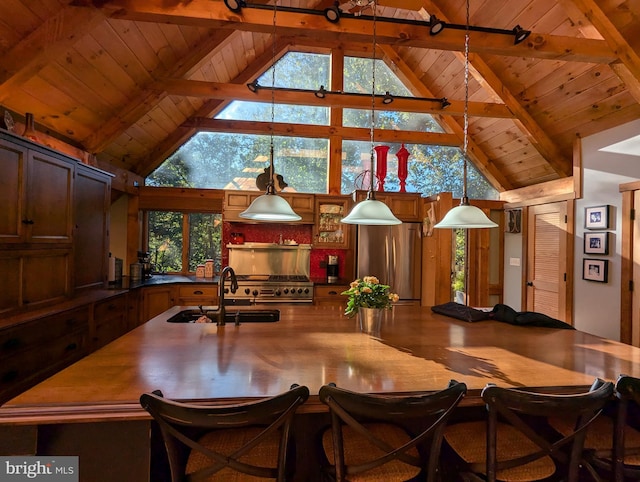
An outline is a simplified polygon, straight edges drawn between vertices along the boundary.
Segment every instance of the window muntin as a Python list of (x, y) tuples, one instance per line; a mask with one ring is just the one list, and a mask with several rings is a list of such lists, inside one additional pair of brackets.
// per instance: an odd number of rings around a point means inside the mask
[(147, 216), (148, 222), (148, 249), (150, 253), (154, 271), (164, 273), (193, 274), (198, 264), (204, 264), (206, 259), (213, 259), (216, 272), (221, 269), (222, 259), (221, 255), (222, 241), (222, 215), (218, 213), (187, 213), (171, 211), (149, 211)]

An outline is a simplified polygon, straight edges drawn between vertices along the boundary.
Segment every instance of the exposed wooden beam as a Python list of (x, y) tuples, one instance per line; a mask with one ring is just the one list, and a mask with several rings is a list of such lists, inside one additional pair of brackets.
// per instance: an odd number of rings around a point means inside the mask
[(106, 19), (105, 15), (97, 9), (88, 7), (64, 7), (55, 15), (47, 19), (35, 30), (28, 35), (7, 53), (3, 54), (0, 63), (0, 103), (6, 100), (15, 90), (38, 73), (43, 67), (49, 63), (51, 58), (57, 58), (87, 33), (91, 32), (98, 25)]
[[(229, 99), (268, 103), (272, 101), (271, 89), (267, 87), (262, 88), (255, 92), (251, 92), (245, 85), (176, 79), (163, 79), (158, 82), (157, 89), (165, 91), (172, 95), (176, 95), (217, 99)], [(306, 105), (311, 106), (367, 109), (371, 107), (371, 96), (345, 93), (335, 94), (327, 94), (325, 99), (317, 98), (312, 91), (296, 91), (276, 90), (273, 94), (274, 101), (279, 104)], [(450, 100), (451, 105), (443, 109), (440, 101), (403, 98), (397, 98), (390, 104), (384, 105), (379, 97), (376, 102), (376, 110), (384, 110), (408, 112), (431, 113), (446, 115), (463, 115), (464, 107), (463, 102)], [(469, 105), (469, 115), (478, 117), (513, 118), (511, 111), (502, 104), (496, 104), (472, 102)]]
[[(164, 6), (164, 2), (149, 0), (94, 0), (109, 16), (131, 20), (186, 25), (218, 29), (231, 29), (269, 33), (273, 28), (273, 18), (262, 9), (244, 8), (239, 15), (229, 11), (222, 1), (198, 0)], [(479, 32), (471, 32), (472, 51), (498, 55), (597, 63), (610, 63), (617, 57), (605, 41), (533, 33), (526, 41), (514, 46), (513, 36)], [(341, 40), (346, 43), (370, 41), (373, 23), (368, 17), (343, 18), (337, 23), (330, 23), (320, 14), (279, 11), (276, 22), (279, 35), (290, 35), (309, 42)], [(379, 17), (376, 28), (378, 44), (408, 46), (440, 50), (460, 51), (464, 44), (464, 30), (446, 29), (436, 36), (429, 35), (429, 27), (425, 24), (406, 24)]]
[(571, 0), (583, 13), (586, 18), (591, 22), (609, 45), (619, 59), (610, 64), (613, 70), (628, 87), (630, 92), (639, 103), (640, 101), (640, 55), (632, 48), (624, 37), (602, 10), (594, 0)]
[[(501, 171), (495, 166), (481, 148), (469, 136), (467, 152), (469, 156), (476, 167), (498, 191), (508, 190), (514, 188)], [(398, 54), (395, 49), (389, 46), (381, 46), (385, 59), (397, 76), (418, 95), (429, 97), (433, 94), (417, 77), (413, 71)], [(463, 142), (464, 133), (462, 127), (456, 120), (449, 116), (435, 116), (436, 120), (446, 129), (454, 134), (459, 140), (459, 147)]]
[[(521, 104), (513, 94), (505, 85), (498, 73), (493, 70), (480, 54), (470, 54), (469, 59), (470, 67), (473, 71), (474, 76), (484, 88), (498, 96), (513, 113), (515, 117), (514, 122), (527, 139), (560, 177), (566, 177), (572, 174), (572, 165), (570, 161)], [(425, 0), (430, 10), (443, 20), (448, 20), (445, 16), (431, 0)], [(455, 54), (459, 61), (464, 64), (465, 60), (463, 53), (457, 51)]]
[[(148, 83), (131, 96), (129, 102), (113, 115), (98, 129), (89, 137), (83, 141), (84, 147), (90, 152), (98, 152), (104, 149), (123, 132), (151, 110), (151, 107), (159, 102), (168, 95), (165, 91), (159, 91), (151, 86), (155, 85), (151, 76)], [(157, 70), (151, 73), (155, 76), (179, 76), (186, 75), (207, 58), (216, 53), (218, 48), (234, 33), (230, 31), (217, 31), (212, 33), (206, 39), (202, 39), (196, 48), (191, 50), (189, 55), (176, 64), (170, 70), (159, 65)]]
[[(252, 121), (223, 120), (199, 117), (190, 119), (180, 126), (201, 131), (247, 134), (267, 135), (271, 133), (278, 136), (317, 138), (327, 138), (332, 135), (336, 135), (343, 139), (352, 140), (370, 140), (370, 128), (359, 128), (324, 126), (286, 123), (276, 123)], [(393, 130), (387, 129), (377, 129), (374, 133), (374, 142), (400, 142), (416, 144), (460, 146), (460, 141), (457, 135), (429, 132)]]

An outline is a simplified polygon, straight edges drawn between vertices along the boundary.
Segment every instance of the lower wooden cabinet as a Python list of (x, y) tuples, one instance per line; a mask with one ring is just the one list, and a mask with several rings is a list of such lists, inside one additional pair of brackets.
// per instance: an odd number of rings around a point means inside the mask
[(90, 305), (80, 307), (5, 328), (0, 331), (0, 404), (59, 370), (83, 357), (90, 350), (89, 333)]
[(335, 305), (346, 306), (347, 297), (340, 293), (349, 289), (349, 285), (336, 284), (332, 285), (314, 285), (314, 304), (319, 305)]
[(178, 294), (177, 305), (186, 306), (197, 306), (199, 305), (206, 306), (218, 305), (218, 289), (217, 285), (205, 284), (190, 284), (183, 286), (178, 286)]
[(130, 330), (128, 319), (129, 308), (126, 293), (118, 296), (101, 301), (94, 304), (92, 330), (92, 348), (97, 349), (107, 344)]
[(163, 286), (142, 287), (142, 306), (140, 323), (144, 323), (175, 305), (174, 287), (170, 285), (161, 285)]

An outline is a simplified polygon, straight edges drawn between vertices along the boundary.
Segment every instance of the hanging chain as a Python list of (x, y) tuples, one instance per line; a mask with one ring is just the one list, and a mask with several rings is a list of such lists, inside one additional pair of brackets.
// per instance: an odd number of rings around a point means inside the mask
[(371, 3), (373, 11), (373, 41), (372, 64), (372, 85), (371, 108), (370, 131), (370, 192), (373, 192), (374, 188), (374, 138), (375, 116), (375, 91), (376, 69), (376, 49), (377, 45), (376, 18), (377, 18), (376, 1), (375, 0)]
[(466, 23), (465, 40), (464, 53), (465, 57), (464, 68), (464, 81), (465, 93), (464, 112), (463, 117), (464, 121), (463, 138), (463, 202), (467, 202), (467, 162), (468, 140), (468, 132), (469, 128), (468, 113), (469, 85), (469, 43), (470, 37), (469, 33), (470, 17), (470, 0), (466, 0)]
[(277, 1), (274, 1), (273, 14), (273, 23), (272, 46), (272, 78), (271, 101), (271, 117), (270, 140), (270, 162), (269, 167), (270, 171), (269, 176), (269, 182), (273, 187), (275, 183), (274, 164), (274, 134), (275, 112), (275, 91), (276, 69), (276, 23)]

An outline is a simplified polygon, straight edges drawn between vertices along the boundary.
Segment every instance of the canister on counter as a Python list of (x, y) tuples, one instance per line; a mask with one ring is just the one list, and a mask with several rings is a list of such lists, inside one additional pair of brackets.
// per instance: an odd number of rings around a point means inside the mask
[(205, 277), (205, 264), (198, 264), (196, 268), (196, 277), (201, 278)]
[(130, 280), (133, 281), (138, 281), (142, 280), (143, 271), (143, 267), (142, 263), (133, 263), (131, 264), (130, 265)]
[(207, 259), (206, 261), (205, 259), (204, 272), (204, 277), (209, 278), (213, 278), (214, 274), (214, 263), (213, 259)]

